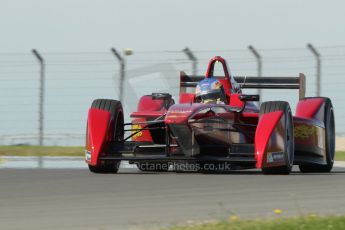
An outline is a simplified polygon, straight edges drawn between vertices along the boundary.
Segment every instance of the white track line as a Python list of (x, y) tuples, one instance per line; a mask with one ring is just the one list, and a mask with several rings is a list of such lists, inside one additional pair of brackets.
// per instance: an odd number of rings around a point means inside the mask
[(345, 168), (345, 161), (335, 161), (334, 164), (335, 167), (338, 167)]

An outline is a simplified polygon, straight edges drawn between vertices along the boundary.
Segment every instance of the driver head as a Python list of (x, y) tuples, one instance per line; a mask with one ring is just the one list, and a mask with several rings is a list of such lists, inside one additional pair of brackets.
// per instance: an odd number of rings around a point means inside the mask
[(226, 103), (226, 99), (223, 87), (221, 83), (216, 79), (214, 77), (210, 77), (201, 81), (197, 84), (195, 93), (196, 95), (196, 101), (200, 103), (209, 104), (222, 104)]

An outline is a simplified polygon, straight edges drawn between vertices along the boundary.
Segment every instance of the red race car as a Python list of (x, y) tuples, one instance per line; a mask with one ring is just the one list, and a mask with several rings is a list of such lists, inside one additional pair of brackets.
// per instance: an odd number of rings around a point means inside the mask
[[(127, 161), (131, 164), (136, 164), (141, 171), (166, 171), (170, 168), (178, 170), (184, 167), (189, 170), (205, 172), (206, 171), (259, 168), (266, 174), (290, 174), (293, 165), (299, 165), (300, 172), (330, 172), (333, 166), (335, 151), (335, 127), (333, 106), (330, 99), (325, 97), (305, 97), (305, 77), (302, 73), (297, 77), (234, 77), (229, 74), (226, 62), (222, 57), (216, 56), (209, 63), (206, 76), (188, 76), (182, 71), (180, 77), (180, 88), (179, 103), (175, 103), (170, 94), (166, 93), (154, 93), (140, 97), (137, 110), (131, 114), (131, 123), (125, 123), (122, 105), (120, 101), (107, 99), (98, 99), (94, 100), (88, 112), (85, 155), (90, 171), (96, 173), (117, 173), (121, 161)], [(250, 95), (241, 93), (244, 88), (275, 89), (298, 89), (300, 98), (294, 116), (287, 101), (272, 101), (262, 102), (259, 109), (252, 101), (259, 101), (259, 95)], [(223, 68), (224, 76), (214, 76), (216, 62)]]

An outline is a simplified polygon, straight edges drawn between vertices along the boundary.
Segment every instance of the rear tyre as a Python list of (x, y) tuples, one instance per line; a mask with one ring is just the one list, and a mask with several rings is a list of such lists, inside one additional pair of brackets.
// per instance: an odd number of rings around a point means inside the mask
[(325, 102), (324, 122), (325, 126), (325, 132), (326, 154), (326, 165), (310, 164), (303, 165), (299, 165), (299, 168), (301, 172), (306, 173), (326, 173), (331, 171), (333, 167), (335, 154), (335, 129), (334, 112), (332, 104), (330, 99), (328, 98), (324, 98)]
[(294, 158), (294, 145), (293, 124), (293, 120), (291, 110), (288, 102), (282, 101), (268, 101), (270, 102), (265, 102), (261, 104), (260, 111), (260, 115), (261, 115), (272, 112), (279, 111), (283, 111), (285, 119), (285, 128), (286, 126), (285, 133), (285, 144), (284, 142), (285, 148), (284, 150), (285, 154), (285, 165), (283, 166), (268, 168), (262, 168), (262, 172), (265, 174), (289, 174), (291, 171), (293, 166)]
[[(110, 124), (110, 129), (108, 130), (107, 143), (108, 143), (105, 147), (104, 153), (110, 152), (110, 143), (123, 141), (124, 137), (124, 121), (123, 110), (121, 102), (116, 100), (104, 99), (97, 99), (92, 102), (91, 108), (99, 109), (105, 111), (110, 112), (111, 117)], [(98, 165), (96, 166), (89, 165), (89, 170), (94, 173), (117, 173), (120, 165), (120, 161), (106, 161), (102, 162), (98, 162)]]

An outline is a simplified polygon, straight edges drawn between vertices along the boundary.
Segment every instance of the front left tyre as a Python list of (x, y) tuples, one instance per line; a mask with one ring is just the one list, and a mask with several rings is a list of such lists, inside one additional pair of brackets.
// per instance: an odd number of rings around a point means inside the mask
[[(111, 117), (110, 124), (106, 141), (105, 146), (106, 151), (104, 151), (109, 153), (110, 143), (123, 141), (124, 137), (124, 121), (123, 110), (121, 102), (116, 100), (104, 99), (97, 99), (92, 102), (91, 108), (97, 109), (109, 112)], [(89, 170), (94, 173), (117, 173), (120, 165), (120, 161), (111, 160), (111, 161), (98, 162), (96, 166), (89, 165)]]
[(334, 111), (331, 100), (330, 99), (325, 97), (326, 98), (321, 98), (323, 99), (325, 104), (324, 109), (324, 114), (325, 136), (325, 144), (326, 142), (325, 155), (326, 161), (324, 165), (316, 164), (303, 164), (299, 165), (299, 168), (301, 172), (306, 173), (326, 173), (331, 171), (333, 167), (335, 154), (335, 126)]

